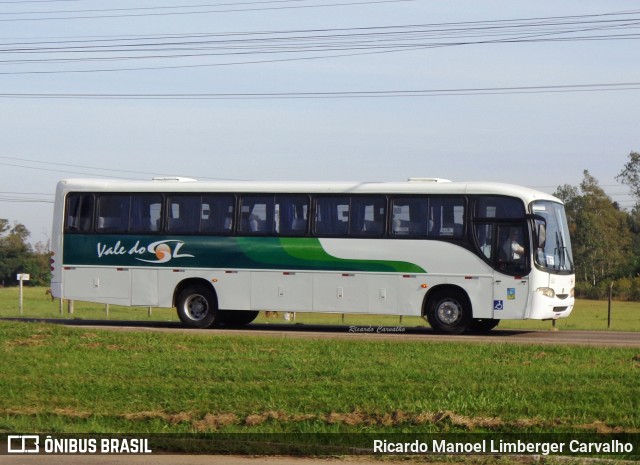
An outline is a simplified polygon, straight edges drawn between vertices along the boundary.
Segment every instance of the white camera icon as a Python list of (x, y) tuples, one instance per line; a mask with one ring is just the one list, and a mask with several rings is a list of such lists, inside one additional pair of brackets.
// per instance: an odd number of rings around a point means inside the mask
[(40, 438), (38, 435), (8, 435), (8, 448), (7, 452), (10, 454), (38, 454), (40, 450), (39, 444)]

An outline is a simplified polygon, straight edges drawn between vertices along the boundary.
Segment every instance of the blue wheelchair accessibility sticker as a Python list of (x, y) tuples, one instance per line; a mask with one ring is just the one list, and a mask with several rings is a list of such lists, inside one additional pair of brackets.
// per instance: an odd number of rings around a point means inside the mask
[(494, 300), (494, 304), (493, 309), (496, 310), (502, 310), (504, 309), (504, 305), (503, 300)]

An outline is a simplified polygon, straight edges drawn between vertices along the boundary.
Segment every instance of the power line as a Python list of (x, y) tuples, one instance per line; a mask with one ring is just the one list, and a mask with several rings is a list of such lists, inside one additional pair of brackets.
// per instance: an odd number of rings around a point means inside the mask
[[(341, 42), (321, 44), (289, 45), (285, 44), (261, 45), (256, 48), (250, 48), (246, 46), (229, 45), (225, 46), (209, 46), (204, 43), (197, 46), (190, 46), (183, 48), (175, 46), (166, 46), (148, 47), (143, 50), (147, 52), (186, 51), (177, 54), (139, 55), (123, 55), (98, 57), (23, 59), (0, 60), (0, 64), (67, 63), (72, 62), (115, 61), (141, 59), (164, 59), (238, 55), (288, 53), (322, 52), (331, 51), (366, 50), (401, 51), (407, 49), (414, 50), (424, 48), (494, 43), (562, 42), (588, 40), (635, 40), (640, 39), (640, 33), (613, 35), (590, 37), (519, 39), (508, 39), (492, 41), (468, 42), (461, 42), (445, 44), (437, 43), (421, 43), (387, 44), (372, 40), (367, 42)], [(61, 53), (54, 50), (0, 50), (5, 53), (38, 54)], [(98, 50), (102, 53), (109, 53), (129, 52), (133, 50), (120, 48), (112, 48), (107, 50)], [(84, 49), (69, 49), (62, 52), (73, 54), (85, 54), (92, 51)], [(200, 50), (219, 50), (214, 52), (185, 53)]]
[[(275, 0), (260, 2), (246, 2), (181, 6), (155, 7), (127, 8), (92, 10), (68, 10), (44, 12), (32, 11), (8, 13), (0, 13), (7, 15), (27, 15), (80, 13), (72, 16), (52, 16), (21, 18), (10, 18), (4, 19), (0, 18), (0, 22), (50, 21), (56, 20), (91, 19), (104, 19), (182, 15), (195, 15), (225, 13), (252, 12), (259, 11), (318, 8), (323, 8), (406, 2), (411, 2), (416, 0), (363, 0), (339, 1), (308, 5), (269, 6), (278, 3), (288, 3), (314, 0)], [(191, 11), (174, 11), (156, 12), (161, 9), (192, 8), (208, 8), (210, 7), (230, 7), (223, 9), (203, 9)], [(109, 14), (83, 14), (93, 12), (114, 12)], [(119, 11), (140, 11), (140, 13), (116, 13)]]
[[(54, 194), (50, 193), (24, 192), (9, 192), (0, 192), (0, 202), (23, 203), (54, 203), (54, 199), (53, 201)], [(42, 198), (43, 196), (48, 198)]]
[(20, 4), (41, 3), (61, 3), (80, 2), (85, 0), (3, 0), (5, 1), (0, 1), (0, 4)]
[[(17, 70), (1, 71), (0, 75), (82, 73), (179, 69), (288, 62), (412, 51), (443, 47), (474, 45), (583, 41), (638, 40), (640, 32), (633, 32), (640, 27), (640, 17), (621, 17), (617, 14), (592, 15), (453, 23), (444, 23), (328, 29), (215, 33), (168, 34), (140, 36), (122, 36), (90, 38), (59, 38), (55, 40), (34, 39), (0, 43), (0, 52), (8, 55), (0, 64), (6, 66), (87, 64), (86, 68), (74, 69), (64, 68)], [(160, 60), (169, 62), (142, 66), (99, 68), (88, 66), (97, 62), (138, 61)], [(244, 57), (253, 55), (258, 56), (271, 55), (275, 58), (248, 59), (224, 62), (186, 63), (177, 61), (229, 56)]]
[(579, 25), (608, 26), (625, 26), (637, 22), (638, 18), (625, 18), (628, 16), (640, 14), (640, 10), (626, 12), (597, 14), (509, 19), (416, 24), (343, 28), (332, 28), (301, 30), (258, 31), (249, 31), (218, 33), (208, 33), (204, 32), (181, 34), (134, 35), (118, 36), (76, 36), (54, 37), (34, 37), (30, 40), (59, 39), (71, 39), (75, 41), (98, 41), (124, 39), (142, 39), (142, 40), (171, 37), (172, 38), (202, 36), (216, 36), (251, 35), (303, 33), (340, 33), (376, 31), (381, 31), (397, 29), (411, 29), (422, 28), (437, 34), (460, 32), (480, 32), (484, 30), (496, 30), (530, 28), (555, 28)]
[[(166, 173), (129, 170), (74, 164), (69, 164), (57, 162), (50, 162), (25, 158), (4, 156), (0, 156), (1, 160), (9, 160), (12, 162), (0, 162), (0, 165), (5, 166), (49, 172), (53, 172), (96, 177), (111, 179), (115, 178), (120, 179), (138, 180), (156, 176), (166, 176)], [(214, 178), (182, 174), (182, 176), (210, 180), (217, 180), (224, 181), (241, 179)], [(53, 166), (70, 169), (61, 169), (49, 168), (49, 166)], [(118, 173), (115, 175), (104, 174), (105, 172)], [(142, 175), (135, 177), (124, 175)], [(79, 170), (89, 170), (89, 172), (85, 171), (76, 171)], [(97, 171), (100, 173), (94, 173), (91, 171)], [(34, 163), (36, 166), (29, 166)], [(38, 166), (39, 165), (44, 165), (47, 167)], [(175, 176), (175, 173), (170, 174)]]
[(74, 99), (97, 100), (251, 100), (274, 99), (342, 99), (365, 98), (404, 98), (487, 95), (528, 94), (585, 92), (619, 91), (640, 90), (640, 82), (630, 82), (626, 83), (600, 83), (535, 86), (437, 89), (407, 90), (351, 91), (319, 92), (289, 92), (267, 93), (174, 93), (170, 94), (116, 93), (0, 93), (0, 98), (11, 99)]

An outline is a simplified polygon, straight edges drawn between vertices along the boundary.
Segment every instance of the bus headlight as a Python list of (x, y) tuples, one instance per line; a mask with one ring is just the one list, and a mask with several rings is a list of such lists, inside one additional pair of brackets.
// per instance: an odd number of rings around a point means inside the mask
[(546, 287), (541, 287), (536, 289), (536, 292), (550, 298), (554, 298), (555, 296), (555, 292), (552, 288)]

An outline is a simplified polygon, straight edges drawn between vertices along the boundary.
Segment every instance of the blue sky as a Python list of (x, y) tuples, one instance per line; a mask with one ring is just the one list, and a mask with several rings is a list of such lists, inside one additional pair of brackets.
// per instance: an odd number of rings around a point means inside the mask
[[(0, 217), (26, 224), (35, 240), (46, 240), (50, 233), (53, 191), (59, 178), (98, 176), (149, 178), (154, 174), (176, 174), (209, 179), (398, 181), (412, 176), (509, 182), (553, 192), (558, 184), (579, 184), (586, 168), (615, 200), (631, 207), (627, 189), (614, 181), (631, 151), (640, 151), (640, 85), (618, 86), (622, 83), (640, 83), (639, 10), (632, 1), (528, 2), (494, 1), (247, 0), (145, 1), (49, 0), (42, 2), (0, 2)], [(165, 98), (169, 95), (265, 94), (266, 98)], [(387, 91), (444, 91), (435, 96), (380, 96)], [(354, 92), (374, 92), (376, 97), (356, 98)], [(323, 98), (304, 98), (308, 93), (331, 93)], [(575, 85), (614, 84), (607, 89)], [(274, 98), (283, 92), (299, 98)]]

